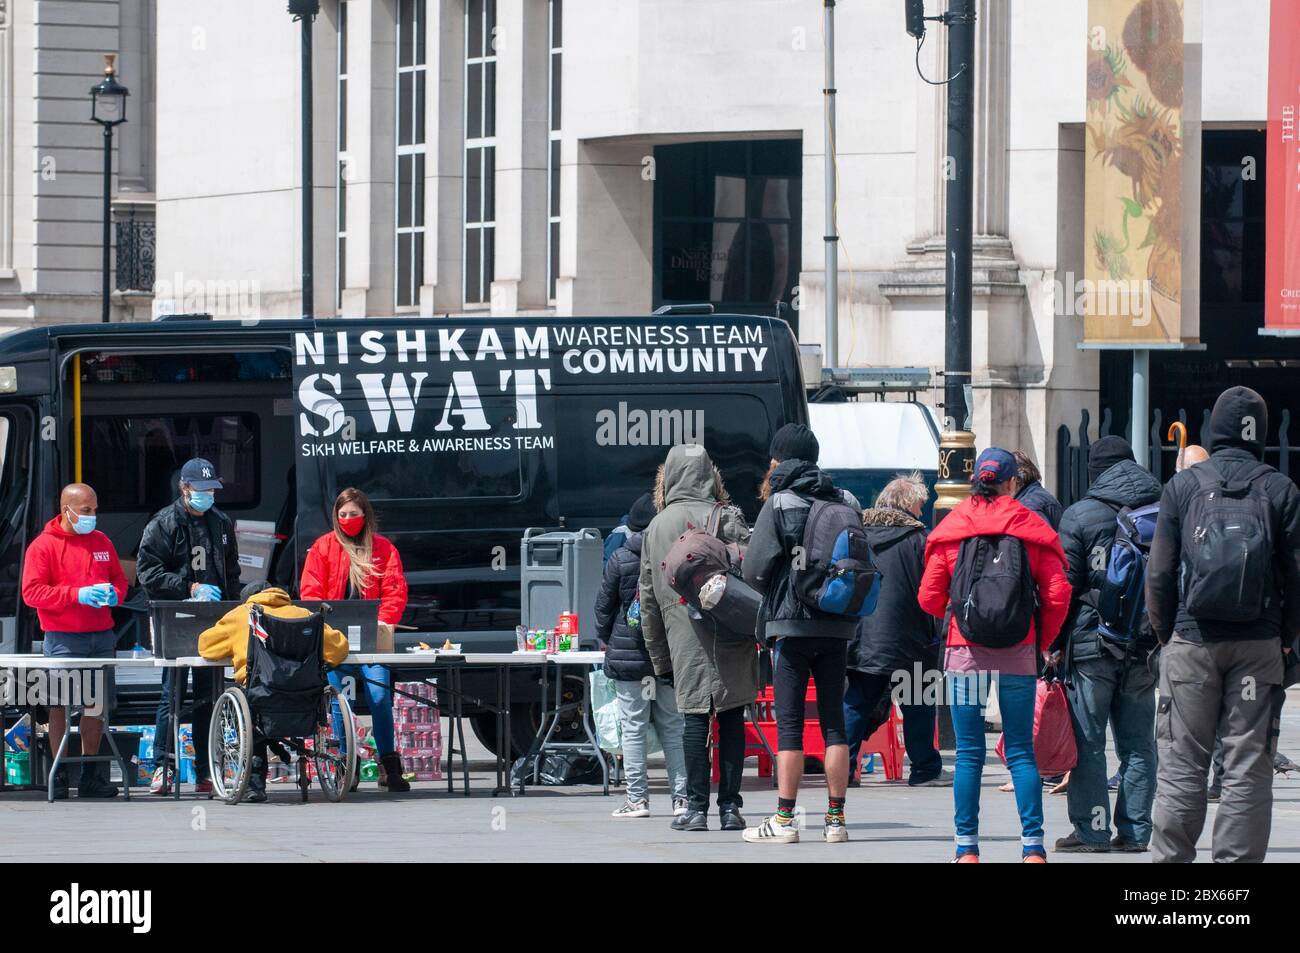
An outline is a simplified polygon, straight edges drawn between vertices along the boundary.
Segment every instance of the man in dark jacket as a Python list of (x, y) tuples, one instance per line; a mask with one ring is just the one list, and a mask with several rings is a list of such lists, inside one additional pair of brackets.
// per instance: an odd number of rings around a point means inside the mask
[[(1130, 444), (1119, 436), (1105, 436), (1091, 446), (1088, 463), (1090, 485), (1085, 497), (1065, 510), (1059, 530), (1072, 590), (1070, 611), (1056, 647), (1066, 654), (1072, 678), (1067, 682), (1079, 759), (1070, 776), (1067, 805), (1074, 832), (1056, 841), (1055, 850), (1065, 852), (1145, 851), (1151, 837), (1151, 807), (1155, 789), (1156, 747), (1154, 734), (1155, 682), (1146, 662), (1154, 640), (1141, 640), (1130, 646), (1115, 645), (1100, 633), (1097, 599), (1104, 580), (1121, 509), (1148, 506), (1160, 499), (1161, 483), (1135, 462)], [(1116, 836), (1110, 840), (1111, 818), (1106, 766), (1106, 725), (1112, 725), (1121, 769), (1114, 821)]]
[[(919, 516), (930, 492), (919, 472), (895, 478), (880, 492), (874, 507), (863, 512), (863, 522), (876, 568), (881, 572), (881, 586), (874, 613), (857, 621), (855, 640), (849, 644), (845, 713), (846, 733), (849, 741), (850, 785), (854, 784), (861, 742), (881, 723), (872, 717), (883, 699), (890, 705), (891, 689), (899, 689), (905, 742), (911, 766), (908, 783), (912, 786), (951, 786), (953, 773), (943, 770), (941, 757), (934, 745), (939, 666), (936, 621), (919, 607), (917, 595), (924, 568), (924, 553), (927, 531)], [(895, 673), (903, 673), (903, 683), (894, 685)], [(926, 688), (933, 684), (934, 698), (926, 698)]]
[(640, 624), (638, 593), (641, 569), (642, 533), (657, 515), (652, 494), (647, 493), (638, 499), (625, 519), (626, 537), (605, 564), (602, 586), (595, 603), (596, 633), (605, 654), (604, 673), (614, 683), (622, 740), (622, 751), (627, 780), (626, 803), (612, 813), (614, 817), (650, 817), (648, 780), (646, 771), (647, 737), (652, 721), (663, 748), (669, 777), (674, 815), (681, 816), (687, 809), (685, 761), (682, 746), (683, 719), (677, 707), (674, 687), (670, 681), (657, 678)]
[(1054, 529), (1059, 529), (1063, 513), (1062, 504), (1041, 484), (1041, 473), (1032, 459), (1024, 451), (1016, 450), (1014, 454), (1017, 467), (1017, 476), (1013, 483), (1013, 496), (1020, 503), (1043, 518)]
[[(239, 600), (240, 570), (233, 520), (214, 506), (214, 492), (223, 486), (212, 463), (199, 457), (185, 463), (180, 474), (178, 499), (154, 515), (145, 528), (137, 556), (137, 580), (150, 600), (191, 600), (204, 601)], [(208, 736), (212, 702), (218, 693), (222, 675), (220, 669), (198, 669), (193, 672), (195, 699), (192, 718), (196, 793), (206, 793), (212, 789), (208, 775)], [(164, 672), (155, 728), (155, 747), (158, 764), (150, 789), (155, 794), (169, 794), (164, 765), (170, 750), (174, 730), (170, 718), (172, 671)]]
[[(1152, 846), (1154, 861), (1187, 863), (1194, 859), (1206, 812), (1206, 780), (1217, 726), (1224, 748), (1224, 789), (1213, 832), (1212, 851), (1215, 862), (1259, 862), (1265, 858), (1271, 828), (1272, 782), (1270, 723), (1274, 695), (1283, 685), (1283, 646), (1293, 650), (1300, 631), (1300, 492), (1291, 480), (1260, 462), (1268, 432), (1268, 412), (1262, 397), (1247, 387), (1232, 387), (1217, 399), (1204, 437), (1211, 459), (1176, 474), (1164, 488), (1148, 567), (1147, 605), (1151, 628), (1162, 644), (1157, 732), (1159, 763)], [(1229, 506), (1239, 512), (1252, 501), (1265, 526), (1238, 539), (1248, 556), (1254, 540), (1272, 544), (1272, 572), (1249, 572), (1244, 560), (1240, 580), (1242, 603), (1233, 607), (1245, 618), (1226, 622), (1219, 598), (1208, 597), (1209, 610), (1190, 611), (1188, 601), (1208, 591), (1196, 563), (1222, 550), (1214, 545), (1219, 532), (1249, 525), (1248, 521), (1234, 516), (1231, 528), (1223, 523)], [(1252, 584), (1262, 585), (1262, 592), (1249, 592)]]
[(805, 524), (814, 500), (846, 501), (829, 476), (816, 467), (820, 445), (809, 427), (788, 423), (775, 434), (769, 451), (773, 465), (760, 495), (767, 496), (756, 522), (743, 563), (744, 580), (764, 596), (759, 614), (760, 635), (773, 645), (773, 680), (778, 738), (777, 769), (779, 796), (777, 813), (744, 832), (745, 841), (759, 843), (794, 843), (800, 839), (793, 818), (804, 763), (803, 740), (806, 691), (810, 675), (815, 683), (820, 724), (826, 748), (825, 771), (829, 800), (823, 833), (825, 841), (835, 843), (848, 841), (843, 810), (848, 777), (848, 748), (844, 725), (843, 698), (847, 648), (855, 633), (855, 619), (818, 613), (801, 602), (790, 581), (792, 561), (802, 555)]

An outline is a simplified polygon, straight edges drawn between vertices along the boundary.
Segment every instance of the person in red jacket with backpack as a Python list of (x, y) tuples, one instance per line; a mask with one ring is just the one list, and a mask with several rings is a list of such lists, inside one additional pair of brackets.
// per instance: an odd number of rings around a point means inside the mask
[[(317, 538), (308, 552), (301, 575), (299, 594), (302, 599), (332, 600), (349, 599), (378, 600), (380, 604), (378, 615), (379, 623), (390, 635), (406, 607), (408, 589), (397, 548), (386, 538), (377, 533), (374, 510), (364, 491), (349, 487), (339, 493), (332, 509), (332, 531)], [(391, 673), (387, 667), (377, 665), (343, 666), (330, 671), (328, 680), (337, 688), (342, 688), (342, 674), (352, 674), (367, 694), (376, 748), (385, 776), (381, 781), (392, 792), (406, 792), (411, 788), (402, 776), (401, 759), (395, 748), (392, 708), (393, 701)]]
[(1022, 861), (1046, 863), (1041, 784), (1032, 746), (1037, 682), (1037, 652), (1045, 653), (1058, 634), (1067, 613), (1071, 592), (1064, 553), (1055, 529), (1011, 496), (1018, 468), (1011, 452), (989, 447), (977, 458), (971, 497), (952, 510), (929, 535), (918, 601), (925, 611), (948, 622), (944, 665), (957, 749), (954, 780), (956, 863), (975, 863), (979, 860), (978, 827), (980, 784), (985, 757), (984, 714), (990, 675), (996, 673), (1006, 752), (1022, 826)]

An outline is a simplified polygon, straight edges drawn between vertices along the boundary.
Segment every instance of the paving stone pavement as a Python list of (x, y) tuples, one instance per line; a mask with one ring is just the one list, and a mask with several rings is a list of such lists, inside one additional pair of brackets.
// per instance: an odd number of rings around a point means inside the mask
[[(723, 861), (944, 862), (952, 857), (952, 789), (916, 788), (884, 781), (882, 774), (867, 775), (862, 787), (850, 790), (846, 808), (851, 840), (843, 845), (822, 844), (818, 825), (825, 791), (820, 778), (808, 778), (803, 800), (813, 827), (799, 845), (748, 846), (735, 834), (714, 830), (689, 834), (672, 832), (661, 761), (652, 761), (652, 818), (616, 820), (608, 815), (622, 802), (618, 790), (605, 798), (598, 787), (530, 788), (526, 797), (491, 797), (492, 769), (480, 747), (473, 751), (472, 798), (448, 794), (444, 783), (417, 783), (410, 794), (390, 797), (369, 783), (337, 805), (325, 802), (317, 789), (309, 803), (300, 804), (296, 790), (273, 789), (268, 804), (230, 806), (185, 794), (180, 802), (150, 797), (143, 789), (129, 801), (80, 803), (75, 799), (50, 805), (32, 792), (0, 795), (0, 859), (24, 861), (154, 861), (160, 858), (210, 862), (287, 861), (660, 861), (693, 862)], [(991, 751), (995, 737), (990, 735), (981, 814), (982, 861), (1013, 862), (1019, 859), (1019, 835), (1013, 796), (995, 790), (1009, 776)], [(1276, 777), (1271, 861), (1300, 861), (1300, 777)], [(768, 780), (756, 778), (750, 761), (744, 786), (745, 812), (751, 820), (775, 809), (776, 795)], [(1294, 691), (1284, 712), (1281, 749), (1300, 762), (1300, 697)], [(1048, 843), (1069, 832), (1064, 796), (1044, 796)], [(1053, 863), (1150, 863), (1150, 855), (1050, 855)], [(1200, 859), (1208, 860), (1208, 835), (1217, 806), (1210, 805)]]

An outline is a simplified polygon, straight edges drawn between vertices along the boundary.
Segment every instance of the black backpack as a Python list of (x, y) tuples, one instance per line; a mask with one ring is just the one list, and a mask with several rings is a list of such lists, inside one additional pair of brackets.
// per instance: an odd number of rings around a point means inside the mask
[(1256, 485), (1256, 480), (1274, 469), (1260, 462), (1239, 480), (1229, 484), (1211, 460), (1191, 468), (1199, 484), (1182, 518), (1180, 593), (1187, 612), (1195, 619), (1240, 623), (1259, 619), (1268, 604), (1274, 584), (1274, 553), (1271, 504), (1263, 489)]
[(993, 648), (1003, 648), (1016, 645), (1026, 639), (1038, 608), (1037, 586), (1030, 569), (1027, 553), (1021, 539), (1010, 535), (986, 535), (966, 538), (962, 541), (950, 585), (949, 614), (956, 619), (961, 635), (970, 643)]
[(802, 558), (791, 562), (790, 584), (797, 598), (807, 607), (824, 613), (854, 617), (868, 616), (874, 611), (880, 589), (880, 575), (873, 565), (868, 541), (860, 512), (842, 501), (813, 498), (806, 518), (802, 540)]

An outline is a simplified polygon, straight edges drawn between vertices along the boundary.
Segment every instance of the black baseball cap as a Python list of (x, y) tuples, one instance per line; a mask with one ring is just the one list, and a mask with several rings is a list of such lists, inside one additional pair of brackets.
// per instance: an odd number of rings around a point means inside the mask
[(193, 458), (183, 465), (179, 479), (196, 490), (205, 491), (221, 489), (223, 485), (212, 463), (202, 458)]

